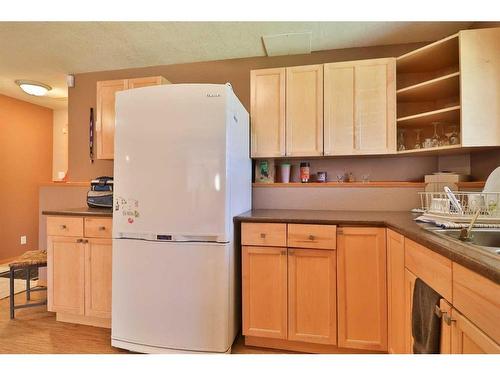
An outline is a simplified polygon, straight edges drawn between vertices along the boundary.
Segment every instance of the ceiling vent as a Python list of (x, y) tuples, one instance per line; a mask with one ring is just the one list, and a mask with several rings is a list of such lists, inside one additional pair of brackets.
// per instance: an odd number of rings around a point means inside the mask
[(303, 32), (301, 33), (293, 33), (270, 35), (262, 37), (264, 45), (266, 50), (267, 56), (294, 55), (297, 54), (307, 54), (311, 53), (311, 42), (312, 32)]

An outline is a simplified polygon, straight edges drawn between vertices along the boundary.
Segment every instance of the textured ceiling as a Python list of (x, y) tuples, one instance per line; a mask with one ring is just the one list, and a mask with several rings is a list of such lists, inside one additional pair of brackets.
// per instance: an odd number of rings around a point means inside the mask
[[(0, 93), (52, 108), (63, 108), (67, 106), (66, 74), (202, 61), (259, 56), (266, 56), (261, 37), (267, 35), (311, 31), (312, 35), (312, 51), (427, 41), (433, 41), (471, 26), (473, 22), (0, 22)], [(17, 78), (40, 81), (54, 87), (48, 97), (38, 98), (22, 93), (14, 82)]]

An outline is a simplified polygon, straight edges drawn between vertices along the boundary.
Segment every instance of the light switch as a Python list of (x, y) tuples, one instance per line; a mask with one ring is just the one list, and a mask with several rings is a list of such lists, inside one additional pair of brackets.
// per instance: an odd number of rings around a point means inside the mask
[(25, 236), (21, 236), (20, 241), (21, 245), (25, 245), (27, 242), (27, 236), (23, 235)]

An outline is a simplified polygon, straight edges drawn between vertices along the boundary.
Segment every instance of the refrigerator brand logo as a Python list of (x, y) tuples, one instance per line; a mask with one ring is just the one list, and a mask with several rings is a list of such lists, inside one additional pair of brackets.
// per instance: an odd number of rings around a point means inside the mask
[(220, 94), (218, 93), (215, 94), (211, 93), (207, 93), (206, 96), (209, 97), (220, 97)]

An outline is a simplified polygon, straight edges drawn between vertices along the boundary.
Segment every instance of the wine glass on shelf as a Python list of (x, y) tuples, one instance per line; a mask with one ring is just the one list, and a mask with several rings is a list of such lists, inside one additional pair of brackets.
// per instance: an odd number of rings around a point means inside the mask
[(452, 145), (458, 145), (460, 142), (459, 134), (457, 132), (457, 126), (455, 125), (453, 125), (449, 128), (451, 129), (451, 133), (449, 137), (450, 143)]
[(439, 137), (439, 146), (447, 146), (451, 143), (449, 143), (449, 139), (445, 134), (445, 124), (441, 123), (441, 134)]
[(420, 135), (423, 129), (419, 128), (415, 129), (414, 128), (414, 132), (416, 133), (416, 139), (414, 147), (414, 149), (418, 149), (422, 148), (421, 140), (420, 139)]
[(431, 139), (431, 146), (434, 147), (438, 147), (439, 145), (439, 137), (437, 131), (437, 127), (439, 124), (439, 122), (434, 122), (430, 123), (434, 126), (434, 134), (432, 138)]
[(398, 129), (398, 151), (402, 151), (406, 150), (405, 141), (405, 129)]

